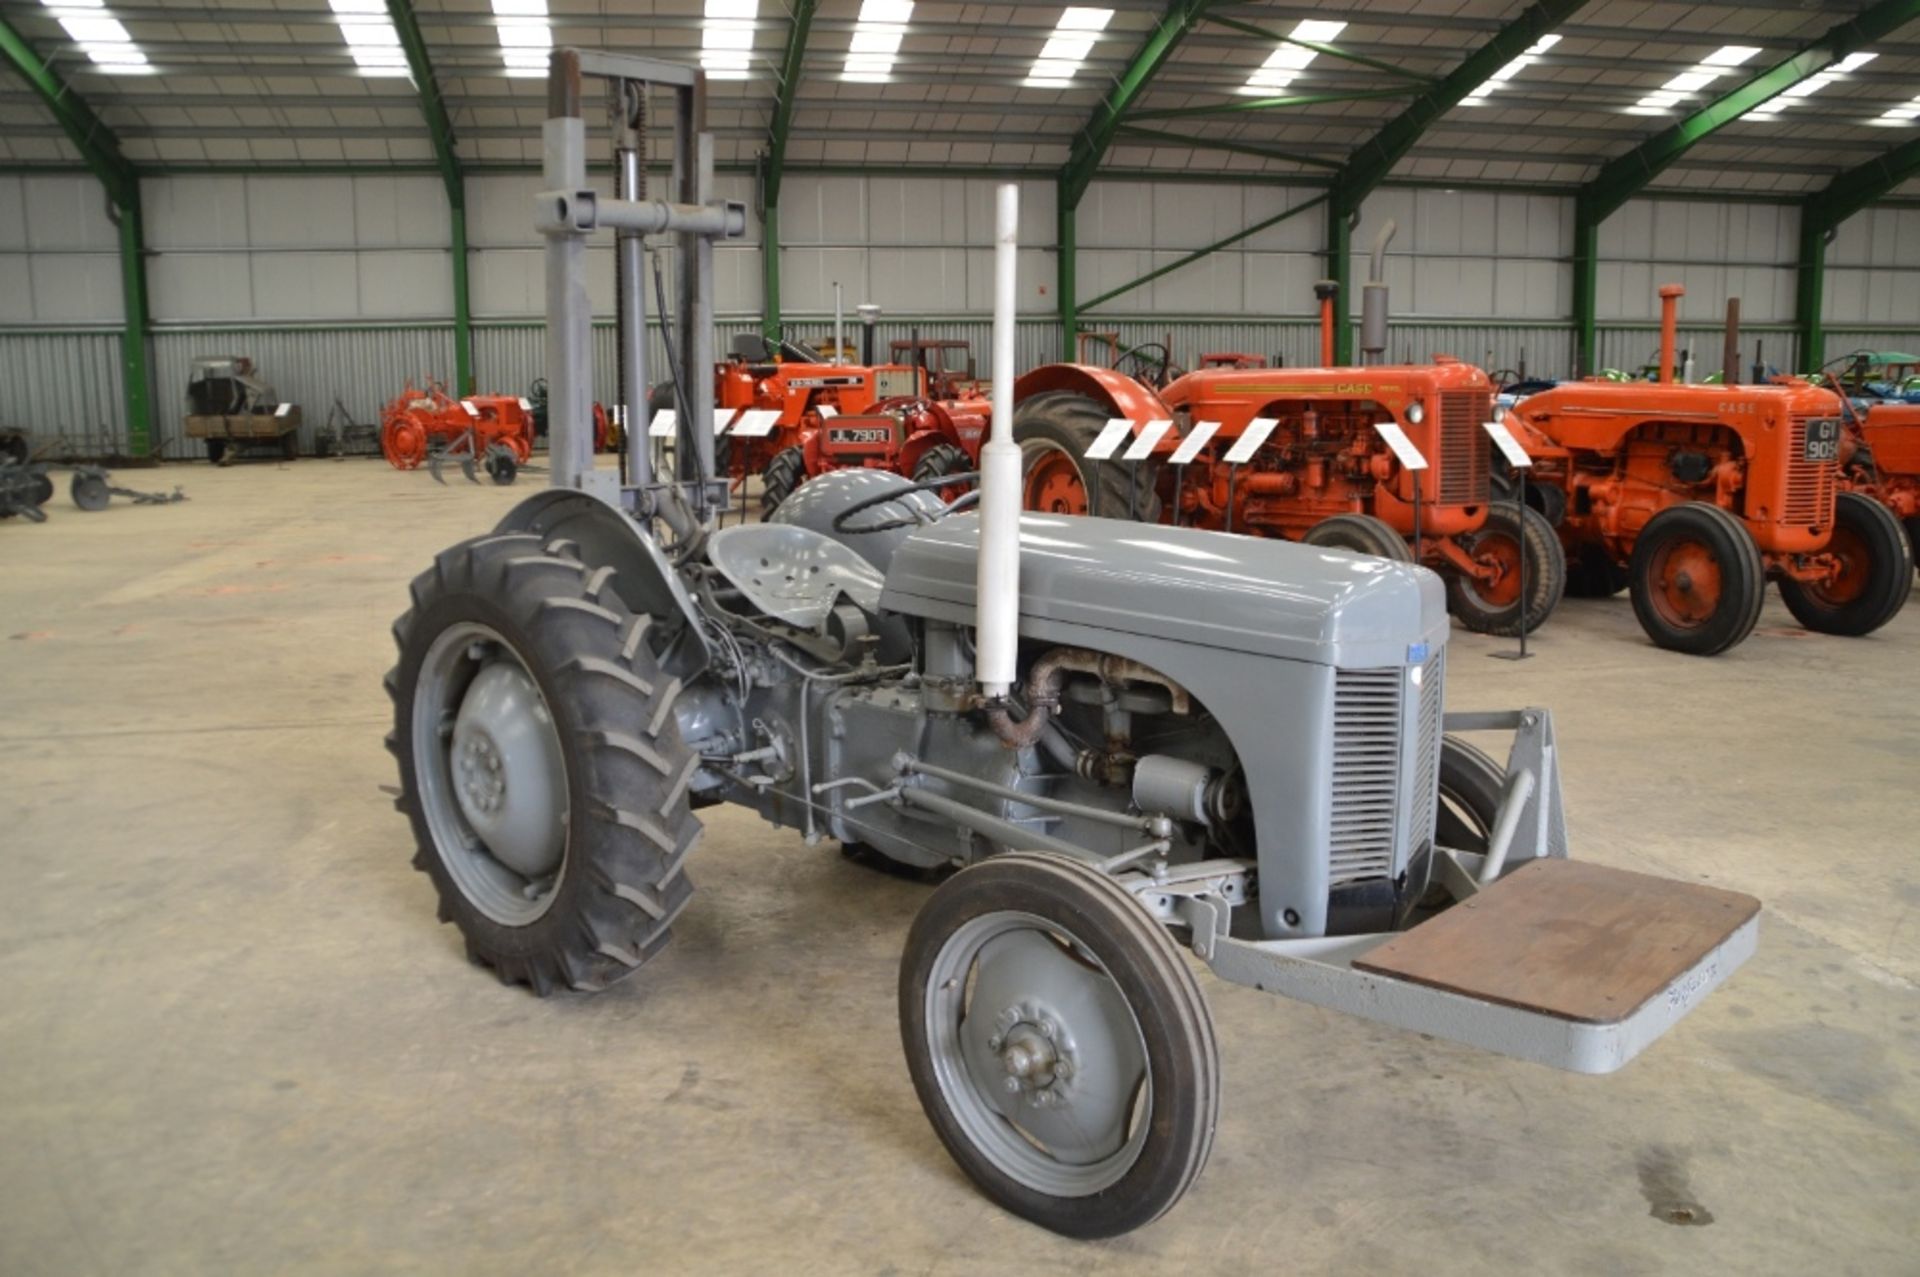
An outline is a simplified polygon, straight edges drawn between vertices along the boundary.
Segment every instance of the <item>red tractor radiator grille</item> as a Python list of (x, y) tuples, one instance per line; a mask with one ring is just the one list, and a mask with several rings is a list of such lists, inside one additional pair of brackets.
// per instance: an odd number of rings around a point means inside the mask
[(1795, 526), (1828, 526), (1832, 523), (1835, 500), (1835, 466), (1830, 462), (1809, 462), (1804, 458), (1808, 418), (1794, 417), (1791, 424), (1785, 491), (1781, 507), (1781, 522)]
[(1477, 391), (1447, 391), (1439, 396), (1439, 443), (1437, 501), (1451, 505), (1485, 504), (1490, 498), (1490, 442), (1482, 425), (1491, 418), (1491, 394)]

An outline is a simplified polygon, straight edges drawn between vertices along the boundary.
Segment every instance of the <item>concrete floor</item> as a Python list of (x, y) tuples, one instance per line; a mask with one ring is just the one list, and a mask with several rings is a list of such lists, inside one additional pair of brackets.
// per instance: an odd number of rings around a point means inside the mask
[[(525, 490), (440, 486), (367, 460), (125, 474), (137, 486), (184, 482), (189, 504), (82, 515), (59, 498), (46, 526), (0, 525), (8, 569), (0, 582), (0, 864), (0, 1274), (276, 1272), (1214, 1272), (1887, 1273), (1920, 1271), (1920, 875), (1914, 867), (1920, 605), (1868, 641), (1804, 636), (1775, 601), (1752, 641), (1712, 662), (1659, 653), (1642, 640), (1626, 602), (1568, 603), (1524, 666), (1483, 659), (1490, 642), (1456, 637), (1451, 705), (1549, 704), (1558, 718), (1577, 855), (1754, 892), (1768, 904), (1760, 954), (1723, 991), (1622, 1074), (1593, 1080), (1489, 1056), (1208, 981), (1228, 1079), (1221, 1130), (1207, 1174), (1173, 1215), (1110, 1244), (1069, 1244), (999, 1212), (970, 1190), (922, 1120), (900, 1057), (893, 1005), (898, 947), (925, 888), (876, 874), (735, 812), (717, 811), (692, 870), (700, 891), (660, 961), (607, 995), (536, 1000), (467, 965), (390, 806), (383, 673), (406, 581), (445, 543), (482, 531)], [(1678, 1202), (1705, 1226), (1675, 1226), (1655, 1214)]]

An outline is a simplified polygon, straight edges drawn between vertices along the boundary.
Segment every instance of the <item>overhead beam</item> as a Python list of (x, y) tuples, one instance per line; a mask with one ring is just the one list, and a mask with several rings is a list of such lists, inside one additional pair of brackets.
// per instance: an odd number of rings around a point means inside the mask
[(10, 23), (0, 17), (0, 54), (35, 92), (105, 189), (117, 229), (122, 279), (123, 315), (121, 356), (127, 451), (133, 457), (149, 457), (153, 446), (152, 384), (148, 342), (149, 317), (139, 173), (122, 152), (118, 138), (47, 62), (43, 61)]
[(1824, 279), (1826, 247), (1841, 224), (1920, 173), (1920, 137), (1915, 138), (1836, 177), (1828, 186), (1808, 197), (1801, 207), (1796, 299), (1796, 325), (1800, 342), (1798, 365), (1802, 371), (1817, 371), (1824, 363)]
[(436, 166), (445, 187), (449, 208), (455, 356), (455, 381), (460, 394), (474, 393), (472, 328), (464, 187), (465, 173), (456, 148), (453, 128), (411, 0), (386, 0), (388, 12), (403, 47), (420, 108), (432, 140)]
[(1270, 30), (1216, 13), (1207, 13), (1207, 21), (1245, 34), (1307, 49), (1315, 53), (1377, 70), (1395, 77), (1425, 84), (1434, 82), (1434, 77), (1410, 71), (1396, 64), (1357, 53), (1332, 44), (1313, 41)]
[(1135, 111), (1128, 117), (1135, 120), (1207, 117), (1292, 109), (1297, 107), (1371, 100), (1405, 98), (1419, 91), (1415, 88), (1342, 91), (1307, 94), (1287, 94), (1191, 106)]
[(1213, 253), (1218, 252), (1325, 202), (1327, 195), (1323, 193), (1284, 210), (1144, 274), (1081, 304), (1081, 309), (1089, 310), (1156, 279), (1178, 270)]
[(1352, 334), (1349, 320), (1352, 285), (1351, 231), (1365, 199), (1437, 121), (1526, 49), (1582, 8), (1588, 0), (1537, 0), (1434, 85), (1423, 92), (1373, 136), (1355, 148), (1334, 177), (1327, 206), (1328, 275), (1339, 284), (1334, 301), (1337, 361), (1343, 364), (1352, 362)]
[(1324, 157), (1284, 150), (1255, 143), (1201, 137), (1123, 123), (1119, 130), (1120, 137), (1154, 141), (1194, 149), (1241, 154), (1323, 169), (1338, 169), (1338, 162)]
[(1058, 175), (1056, 194), (1056, 288), (1064, 357), (1071, 357), (1076, 343), (1076, 295), (1077, 209), (1123, 119), (1185, 37), (1195, 28), (1209, 6), (1210, 0), (1171, 0), (1158, 23), (1108, 94), (1073, 141), (1068, 159)]
[(1574, 250), (1575, 371), (1584, 374), (1594, 371), (1597, 331), (1597, 274), (1598, 232), (1603, 221), (1702, 140), (1809, 77), (1920, 17), (1920, 0), (1880, 0), (1861, 13), (1838, 24), (1790, 56), (1771, 65), (1607, 164), (1581, 190), (1575, 201)]
[(817, 5), (816, 0), (795, 0), (781, 71), (780, 81), (770, 128), (768, 148), (761, 176), (762, 196), (763, 335), (776, 342), (781, 334), (779, 202), (785, 169), (785, 158), (802, 75), (810, 29)]

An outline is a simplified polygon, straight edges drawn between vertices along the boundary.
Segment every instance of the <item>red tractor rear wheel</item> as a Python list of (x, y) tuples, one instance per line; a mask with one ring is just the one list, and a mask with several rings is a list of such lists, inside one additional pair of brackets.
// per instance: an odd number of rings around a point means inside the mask
[(427, 457), (429, 432), (427, 425), (410, 412), (402, 412), (389, 417), (383, 425), (381, 440), (383, 454), (394, 468), (404, 470), (416, 469)]
[[(910, 478), (916, 483), (934, 482), (952, 475), (968, 474), (976, 469), (963, 449), (951, 443), (939, 442), (924, 452), (914, 467)], [(970, 484), (956, 483), (939, 488), (936, 494), (944, 501), (951, 502), (965, 493)]]
[(1750, 533), (1740, 521), (1724, 509), (1702, 502), (1690, 502), (1663, 510), (1650, 519), (1636, 539), (1630, 570), (1630, 591), (1635, 614), (1650, 639), (1663, 648), (1698, 655), (1716, 655), (1742, 642), (1758, 622), (1766, 581), (1764, 564)]
[(1516, 505), (1495, 501), (1481, 530), (1461, 538), (1466, 555), (1499, 574), (1486, 582), (1458, 572), (1446, 572), (1449, 611), (1468, 628), (1479, 633), (1510, 637), (1520, 632), (1520, 582), (1523, 553), (1527, 600), (1525, 619), (1527, 632), (1535, 632), (1550, 616), (1565, 591), (1567, 575), (1565, 552), (1551, 524), (1538, 512), (1527, 506), (1515, 519)]
[(1886, 624), (1905, 605), (1913, 580), (1913, 554), (1899, 520), (1884, 507), (1859, 493), (1843, 492), (1837, 496), (1835, 526), (1826, 551), (1839, 560), (1841, 571), (1833, 581), (1813, 585), (1782, 578), (1779, 589), (1789, 610), (1802, 625), (1817, 632), (1851, 637), (1866, 635)]
[(1162, 504), (1155, 488), (1157, 467), (1151, 462), (1088, 461), (1085, 455), (1111, 416), (1103, 406), (1086, 396), (1058, 392), (1033, 396), (1015, 408), (1013, 434), (1023, 453), (1023, 509), (1039, 512), (1119, 518), (1158, 523)]

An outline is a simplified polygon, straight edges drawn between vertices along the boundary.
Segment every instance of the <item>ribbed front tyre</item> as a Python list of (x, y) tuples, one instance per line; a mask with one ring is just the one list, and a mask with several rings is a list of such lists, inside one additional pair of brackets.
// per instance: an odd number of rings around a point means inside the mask
[(1629, 576), (1632, 605), (1643, 630), (1657, 646), (1694, 655), (1717, 655), (1747, 638), (1759, 619), (1766, 585), (1765, 565), (1750, 533), (1734, 515), (1710, 503), (1689, 502), (1663, 509), (1647, 522), (1635, 540)]
[(471, 959), (541, 995), (558, 988), (595, 990), (631, 972), (665, 945), (671, 922), (692, 896), (683, 863), (702, 831), (686, 796), (698, 760), (682, 744), (671, 708), (680, 684), (660, 671), (648, 642), (648, 618), (631, 614), (612, 588), (613, 568), (589, 569), (569, 542), (516, 533), (486, 536), (450, 547), (412, 585), (412, 606), (393, 626), (400, 659), (385, 681), (394, 703), (395, 728), (387, 743), (399, 762), (401, 793), (395, 805), (409, 817), (418, 849), (412, 863), (430, 877), (439, 896), (439, 917), (459, 927)]
[(1163, 928), (1119, 884), (1076, 860), (1052, 854), (1018, 852), (997, 856), (958, 874), (934, 892), (913, 923), (900, 972), (900, 1017), (909, 1070), (924, 1110), (951, 1155), (985, 1195), (1000, 1206), (1053, 1231), (1076, 1238), (1111, 1237), (1145, 1225), (1172, 1207), (1200, 1174), (1210, 1150), (1218, 1113), (1220, 1064), (1211, 1019), (1194, 976)]
[(1815, 585), (1782, 578), (1779, 586), (1784, 602), (1801, 625), (1816, 632), (1852, 637), (1868, 634), (1888, 623), (1906, 603), (1913, 581), (1913, 551), (1899, 519), (1879, 503), (1857, 492), (1842, 492), (1837, 495), (1835, 527), (1826, 550), (1840, 563), (1835, 580)]

